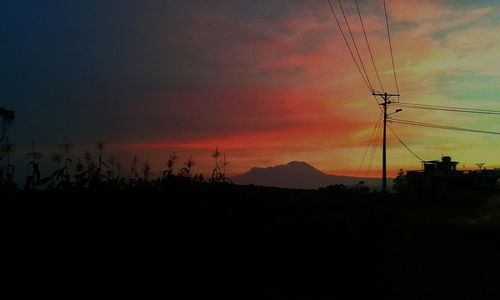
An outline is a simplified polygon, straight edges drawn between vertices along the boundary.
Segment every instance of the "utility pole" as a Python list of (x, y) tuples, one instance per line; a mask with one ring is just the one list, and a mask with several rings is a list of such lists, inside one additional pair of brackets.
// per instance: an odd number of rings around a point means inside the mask
[[(383, 138), (382, 161), (382, 193), (385, 194), (387, 193), (387, 177), (386, 172), (387, 174), (386, 163), (386, 134), (387, 118), (388, 116), (387, 111), (388, 105), (391, 105), (390, 97), (395, 96), (399, 96), (399, 94), (391, 93), (384, 92), (384, 93), (377, 92), (373, 92), (372, 95), (381, 97), (383, 99), (383, 103), (379, 103), (383, 108)], [(396, 111), (397, 112), (400, 110)]]

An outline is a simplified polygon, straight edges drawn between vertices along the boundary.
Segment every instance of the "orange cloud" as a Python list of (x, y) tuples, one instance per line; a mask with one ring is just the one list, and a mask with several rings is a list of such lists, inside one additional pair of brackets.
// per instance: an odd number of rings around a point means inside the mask
[[(319, 168), (352, 175), (357, 168), (370, 139), (374, 123), (379, 117), (379, 111), (357, 72), (349, 53), (328, 10), (318, 7), (277, 20), (258, 18), (245, 22), (230, 21), (226, 15), (220, 18), (207, 17), (187, 28), (185, 34), (196, 41), (192, 46), (208, 49), (204, 62), (211, 66), (211, 74), (199, 72), (200, 83), (185, 87), (179, 86), (168, 90), (150, 94), (147, 100), (148, 106), (130, 105), (128, 112), (132, 119), (137, 115), (148, 119), (159, 126), (143, 135), (136, 143), (121, 145), (133, 151), (175, 151), (207, 153), (217, 145), (229, 153), (235, 163), (234, 170), (239, 171), (258, 163), (284, 163), (289, 159), (300, 159), (316, 163)], [(494, 8), (480, 8), (469, 10), (467, 14), (460, 10), (434, 1), (389, 1), (388, 5), (396, 65), (403, 101), (452, 105), (457, 103), (440, 91), (444, 78), (465, 72), (499, 73), (491, 64), (498, 52), (495, 27), (474, 26), (492, 12)], [(395, 90), (382, 6), (371, 3), (361, 7), (372, 50), (385, 88), (390, 91)], [(412, 149), (426, 159), (439, 158), (439, 150), (461, 154), (458, 144), (449, 143), (436, 148), (428, 145), (449, 139), (449, 133), (423, 130), (394, 124), (393, 127)], [(399, 167), (418, 168), (419, 162), (389, 133), (390, 162), (393, 175)], [(379, 89), (353, 6), (346, 4), (345, 8), (372, 84)], [(406, 119), (450, 125), (456, 125), (460, 117), (442, 117), (441, 113), (405, 110), (397, 116)], [(374, 158), (373, 168), (367, 172), (375, 174), (380, 154)], [(226, 30), (227, 22), (231, 22), (232, 31)], [(480, 42), (483, 36), (491, 37), (485, 42)], [(221, 44), (211, 42), (212, 37)]]

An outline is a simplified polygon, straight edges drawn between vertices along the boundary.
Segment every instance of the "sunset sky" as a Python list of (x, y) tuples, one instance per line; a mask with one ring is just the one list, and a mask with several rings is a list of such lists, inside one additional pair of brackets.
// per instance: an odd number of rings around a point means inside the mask
[[(15, 156), (21, 164), (33, 138), (44, 154), (55, 151), (66, 135), (75, 145), (75, 157), (101, 140), (108, 144), (104, 154), (118, 156), (127, 169), (133, 154), (152, 163), (157, 175), (163, 167), (169, 153), (176, 152), (182, 162), (191, 154), (196, 163), (194, 172), (211, 173), (210, 153), (217, 145), (231, 163), (231, 174), (241, 173), (254, 166), (270, 166), (294, 160), (305, 161), (326, 172), (339, 175), (378, 176), (382, 152), (377, 148), (371, 166), (372, 171), (367, 171), (371, 150), (361, 162), (380, 112), (357, 70), (336, 24), (326, 0), (289, 1), (285, 0), (139, 1), (1, 1), (0, 6), (1, 65), (0, 70), (0, 105), (16, 111), (16, 121), (9, 135), (16, 146)], [(500, 5), (499, 1), (431, 0), (386, 0), (401, 102), (480, 108), (500, 110)], [(415, 153), (427, 160), (438, 159), (443, 155), (450, 155), (468, 168), (476, 168), (475, 163), (484, 162), (487, 167), (500, 167), (499, 136), (422, 128), (393, 123), (393, 128)], [(384, 16), (383, 1), (360, 1), (359, 5), (375, 60), (386, 91), (395, 92), (395, 88)], [(397, 117), (401, 119), (500, 132), (499, 116), (430, 111), (405, 108)], [(389, 133), (388, 167), (392, 176), (397, 169), (419, 169), (420, 162)], [(373, 85), (380, 90), (366, 48), (354, 1), (342, 1)], [(339, 12), (337, 0), (333, 0), (334, 7)]]

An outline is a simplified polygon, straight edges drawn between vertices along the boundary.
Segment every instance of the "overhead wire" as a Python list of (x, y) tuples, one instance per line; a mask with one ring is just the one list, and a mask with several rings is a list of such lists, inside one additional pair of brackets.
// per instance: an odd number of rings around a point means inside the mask
[[(328, 3), (332, 14), (340, 31), (344, 41), (348, 49), (352, 59), (354, 62), (358, 71), (362, 78), (369, 91), (372, 93), (373, 91), (373, 87), (371, 86), (371, 82), (368, 77), (367, 73), (362, 71), (357, 59), (356, 59), (353, 51), (350, 44), (349, 43), (340, 23), (339, 17), (337, 15), (330, 0), (327, 0)], [(374, 99), (380, 111), (383, 111), (378, 102), (376, 96), (374, 96)], [(357, 53), (359, 58), (362, 59), (359, 55), (359, 50)], [(344, 13), (344, 17), (347, 22), (347, 19)], [(352, 39), (353, 38), (352, 33), (350, 30), (351, 34)], [(362, 60), (360, 60), (360, 63), (362, 63)], [(370, 52), (371, 54), (371, 50), (369, 50)], [(350, 29), (349, 25), (348, 28)], [(357, 51), (357, 46), (356, 49)], [(366, 74), (366, 79), (365, 77)]]
[(351, 37), (353, 44), (361, 65), (364, 73), (367, 79), (367, 81), (370, 87), (370, 90), (373, 91), (373, 87), (371, 83), (362, 59), (360, 54), (350, 26), (347, 18), (345, 12), (341, 3), (341, 0), (337, 0), (338, 3), (345, 21), (347, 27)]
[(389, 27), (388, 16), (387, 11), (386, 2), (387, 1), (383, 0), (385, 17), (387, 31), (389, 44), (391, 58), (395, 83), (397, 92), (399, 95), (399, 87), (397, 79), (395, 65), (393, 52), (392, 45), (391, 37)]
[(474, 110), (481, 111), (496, 112), (500, 112), (500, 110), (481, 109), (474, 108), (470, 108), (451, 106), (432, 105), (417, 103), (399, 102), (397, 103), (400, 104), (405, 104), (422, 106), (431, 107), (448, 108), (455, 109)]
[(464, 128), (452, 126), (443, 125), (428, 123), (414, 121), (408, 120), (395, 119), (391, 118), (390, 122), (394, 123), (424, 127), (431, 128), (442, 129), (458, 131), (476, 133), (489, 134), (500, 135), (500, 132), (492, 131), (479, 130), (475, 129)]
[(359, 18), (363, 32), (368, 51), (370, 56), (373, 67), (375, 72), (382, 91), (385, 91), (381, 80), (379, 74), (378, 70), (375, 63), (374, 59), (369, 42), (367, 36), (363, 21), (359, 7), (357, 0), (355, 0), (355, 3)]
[(400, 138), (389, 124), (388, 123), (388, 127), (391, 132), (402, 145), (414, 156), (420, 161), (423, 161), (423, 159), (419, 156), (413, 151), (412, 151), (406, 143)]
[[(374, 90), (362, 59), (346, 15), (340, 0), (337, 0), (354, 47), (353, 51), (348, 41), (330, 0), (328, 0), (330, 8), (345, 42), (360, 74), (369, 90), (373, 93)], [(374, 155), (377, 147), (379, 143), (376, 137), (380, 134), (383, 115), (380, 115), (372, 131), (369, 143), (366, 148), (358, 170), (358, 174), (365, 161), (369, 149), (372, 148), (367, 168), (367, 172), (370, 170)], [(365, 41), (376, 76), (382, 90), (385, 91), (384, 87), (373, 56), (361, 13), (357, 0), (355, 0), (356, 8), (362, 29)], [(393, 51), (387, 11), (386, 1), (383, 0), (384, 8), (385, 20), (388, 38), (392, 65), (394, 81), (399, 96), (399, 86), (397, 78)], [(420, 161), (424, 160), (414, 152), (399, 136), (389, 124), (387, 124), (391, 132), (405, 149)], [(444, 126), (419, 122), (412, 122), (412, 125), (422, 125), (429, 126), (434, 125), (444, 129), (452, 129), (456, 130), (462, 128), (448, 126)], [(410, 124), (410, 121), (395, 119), (390, 119), (389, 122), (405, 124)], [(411, 108), (424, 108), (424, 106), (406, 104), (400, 105)], [(444, 110), (444, 109), (456, 111), (458, 108), (435, 108), (425, 107), (425, 109), (435, 109)], [(374, 99), (381, 112), (383, 111), (375, 95)], [(354, 54), (355, 51), (360, 63), (358, 63)], [(469, 112), (472, 110), (463, 109), (459, 110)], [(393, 103), (397, 105), (400, 101), (398, 96), (398, 101)]]
[(383, 116), (384, 115), (380, 114), (379, 118), (375, 124), (374, 128), (373, 129), (368, 143), (366, 147), (360, 164), (358, 170), (358, 176), (361, 171), (363, 165), (366, 158), (368, 151), (372, 145), (372, 144), (374, 141), (375, 133), (380, 125)]
[(394, 105), (408, 108), (423, 109), (431, 110), (446, 111), (454, 112), (469, 113), (483, 114), (496, 115), (500, 115), (500, 111), (496, 110), (479, 109), (459, 107), (444, 106), (434, 105), (428, 105), (412, 103), (396, 102)]
[[(366, 175), (367, 175), (371, 168), (371, 167), (375, 153), (379, 143), (379, 139), (375, 138), (374, 137), (374, 141), (372, 145), (372, 149), (367, 167), (365, 174)], [(380, 126), (383, 122), (384, 121), (380, 122), (376, 132), (375, 137), (379, 137), (383, 126)]]
[[(342, 5), (341, 0), (337, 0), (354, 47), (354, 51), (349, 43), (331, 2), (332, 1), (328, 0), (329, 5), (344, 40), (359, 72), (365, 84), (372, 93), (374, 90), (362, 59), (346, 15)], [(397, 106), (408, 108), (455, 112), (495, 115), (500, 115), (500, 111), (496, 110), (434, 105), (400, 102), (398, 97), (397, 101), (391, 103)], [(500, 135), (500, 132), (458, 127), (406, 120), (389, 118), (387, 122), (392, 123), (430, 128), (459, 131), (464, 132), (488, 134)], [(367, 171), (370, 169), (375, 151), (379, 141), (374, 137), (378, 136), (381, 129), (382, 117), (381, 115), (372, 131), (369, 144), (365, 150), (358, 172), (359, 173), (366, 159), (367, 153), (371, 146), (372, 148)], [(399, 95), (399, 85), (396, 70), (390, 30), (386, 1), (383, 0), (385, 20), (392, 66), (394, 81), (397, 93)], [(357, 0), (354, 0), (356, 8), (371, 61), (379, 83), (383, 91), (385, 91), (373, 55)], [(391, 132), (402, 145), (414, 156), (421, 161), (424, 160), (414, 152), (399, 136), (389, 124), (387, 124)], [(383, 111), (376, 97), (374, 96), (377, 105), (381, 111)], [(359, 63), (354, 54), (355, 50)]]
[(335, 19), (340, 31), (343, 38), (354, 62), (358, 71), (360, 74), (365, 84), (370, 91), (371, 93), (372, 89), (371, 84), (369, 84), (362, 71), (356, 59), (349, 43), (346, 37), (339, 20), (332, 5), (330, 0), (327, 0), (329, 4), (332, 13)]

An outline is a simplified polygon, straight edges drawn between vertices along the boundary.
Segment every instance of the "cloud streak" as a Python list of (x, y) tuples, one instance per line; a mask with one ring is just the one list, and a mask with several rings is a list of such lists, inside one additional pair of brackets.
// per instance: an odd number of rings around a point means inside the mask
[[(14, 132), (21, 144), (27, 145), (33, 136), (52, 144), (66, 134), (79, 144), (88, 144), (104, 138), (125, 154), (139, 152), (161, 164), (161, 155), (170, 150), (203, 156), (216, 146), (226, 149), (234, 161), (233, 172), (237, 173), (255, 164), (283, 163), (290, 159), (306, 160), (325, 170), (340, 170), (351, 175), (358, 167), (380, 112), (357, 71), (325, 1), (253, 1), (212, 1), (208, 4), (202, 1), (125, 1), (105, 3), (87, 2), (18, 5), (8, 4), (1, 14), (1, 32), (10, 43), (0, 53), (9, 59), (1, 80), (7, 106), (15, 110), (19, 116)], [(498, 56), (500, 45), (496, 37), (500, 25), (496, 17), (500, 8), (486, 3), (476, 7), (466, 7), (457, 1), (387, 1), (398, 77), (403, 101), (419, 103), (494, 108), (500, 95)], [(472, 163), (481, 150), (483, 159), (493, 163), (496, 158), (495, 150), (484, 152), (484, 145), (493, 143), (494, 138), (465, 135), (453, 139), (448, 132), (432, 132), (404, 126), (393, 127), (415, 151), (425, 158), (434, 159), (445, 152)], [(394, 89), (382, 3), (378, 1), (360, 1), (360, 7), (376, 62), (386, 89)], [(401, 113), (401, 118), (450, 125), (462, 124), (483, 129), (500, 130), (491, 119), (408, 110)], [(373, 84), (376, 82), (354, 6), (345, 2), (345, 9)], [(418, 168), (418, 162), (391, 137), (391, 168)], [(199, 169), (205, 168), (204, 159), (200, 158)], [(373, 165), (379, 164), (377, 153)], [(43, 119), (45, 126), (36, 126)]]

